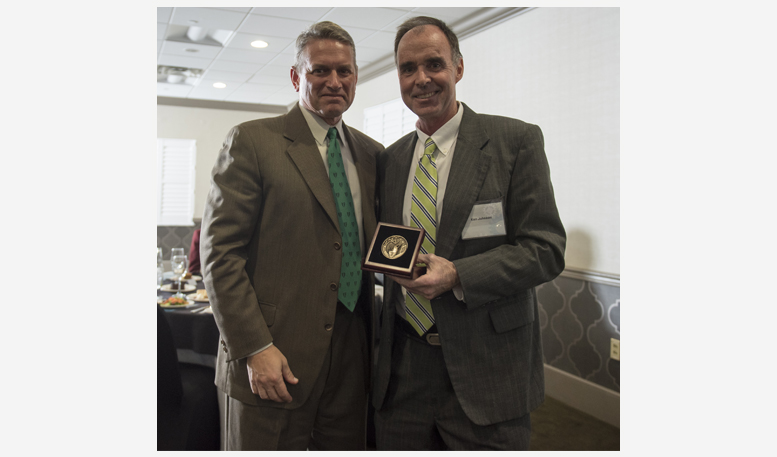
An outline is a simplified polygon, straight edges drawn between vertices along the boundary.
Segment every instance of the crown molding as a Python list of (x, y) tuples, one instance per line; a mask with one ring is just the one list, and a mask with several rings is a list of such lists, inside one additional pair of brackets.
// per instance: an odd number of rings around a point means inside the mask
[[(512, 8), (502, 7), (494, 8), (483, 8), (456, 22), (448, 25), (456, 34), (460, 42), (466, 38), (486, 30), (508, 20), (534, 9), (536, 7), (516, 7)], [(358, 78), (360, 84), (383, 75), (395, 69), (394, 57), (393, 52), (378, 60), (359, 69)]]
[(279, 114), (284, 114), (288, 112), (288, 107), (281, 105), (254, 104), (250, 103), (229, 102), (213, 100), (195, 99), (171, 97), (165, 97), (157, 96), (157, 105), (161, 105), (215, 109), (245, 111)]

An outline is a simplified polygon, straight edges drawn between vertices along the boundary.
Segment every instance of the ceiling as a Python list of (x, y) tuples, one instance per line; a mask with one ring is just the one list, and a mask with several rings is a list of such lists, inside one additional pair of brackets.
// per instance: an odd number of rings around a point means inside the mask
[[(206, 106), (207, 102), (220, 102), (221, 106), (253, 104), (257, 109), (269, 105), (285, 108), (299, 99), (290, 81), (289, 71), (295, 57), (294, 42), (299, 33), (315, 22), (325, 20), (335, 22), (347, 30), (355, 41), (360, 84), (394, 69), (393, 42), (397, 26), (410, 17), (428, 15), (444, 20), (462, 39), (524, 12), (530, 8), (425, 7), (411, 8), (301, 7), (221, 7), (217, 8), (195, 7), (158, 7), (157, 12), (157, 62), (158, 68), (157, 97), (166, 104), (181, 104), (187, 106)], [(250, 46), (257, 39), (268, 43), (267, 47), (260, 49)], [(224, 88), (213, 87), (217, 82)]]

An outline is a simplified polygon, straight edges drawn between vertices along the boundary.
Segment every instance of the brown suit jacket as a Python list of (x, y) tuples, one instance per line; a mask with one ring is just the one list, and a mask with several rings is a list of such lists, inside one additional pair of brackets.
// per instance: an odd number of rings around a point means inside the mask
[[(201, 253), (204, 280), (221, 337), (215, 384), (230, 396), (245, 403), (293, 409), (305, 402), (320, 370), (329, 345), (338, 300), (336, 287), (340, 274), (341, 255), (339, 225), (329, 180), (314, 138), (297, 104), (287, 115), (247, 122), (234, 127), (228, 134), (212, 172), (211, 188), (202, 220)], [(245, 358), (271, 342), (284, 354), (299, 384), (286, 386), (294, 401), (285, 404), (264, 400), (251, 392)], [(375, 199), (376, 156), (384, 147), (362, 133), (344, 126), (346, 140), (350, 146), (358, 172), (361, 191), (364, 235), (367, 241), (376, 228)], [(375, 291), (372, 275), (365, 275), (358, 307), (363, 305), (368, 323), (368, 341), (372, 341), (372, 307)]]

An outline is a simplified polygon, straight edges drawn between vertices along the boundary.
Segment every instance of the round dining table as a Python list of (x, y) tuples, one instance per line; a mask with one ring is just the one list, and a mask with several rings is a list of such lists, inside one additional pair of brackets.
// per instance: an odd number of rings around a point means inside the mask
[[(170, 325), (179, 362), (196, 364), (206, 366), (215, 369), (217, 352), (219, 348), (219, 339), (220, 335), (208, 302), (193, 302), (195, 303), (184, 308), (168, 308), (161, 306), (165, 310), (167, 319)], [(195, 288), (185, 294), (195, 294), (197, 289), (205, 289), (204, 284), (200, 276), (196, 275), (186, 283)], [(157, 290), (158, 302), (160, 297), (164, 300), (174, 295), (176, 292), (167, 292), (165, 286), (171, 283), (171, 279), (165, 279), (161, 289)]]

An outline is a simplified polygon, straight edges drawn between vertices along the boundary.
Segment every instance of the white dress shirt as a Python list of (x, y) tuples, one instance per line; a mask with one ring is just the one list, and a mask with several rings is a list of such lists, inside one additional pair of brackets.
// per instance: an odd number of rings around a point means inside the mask
[[(457, 102), (457, 114), (430, 136), (438, 149), (435, 159), (437, 174), (438, 187), (437, 191), (436, 218), (439, 222), (443, 211), (444, 198), (458, 134), (463, 115), (461, 104)], [(403, 225), (411, 227), (411, 207), (414, 178), (419, 162), (424, 154), (425, 144), (429, 136), (416, 127), (417, 142), (415, 146), (413, 162), (410, 167), (403, 204)], [(456, 298), (463, 301), (463, 290), (459, 284), (452, 289)], [(397, 310), (401, 317), (405, 315), (404, 308)], [(402, 291), (404, 296), (407, 290), (403, 287)]]

